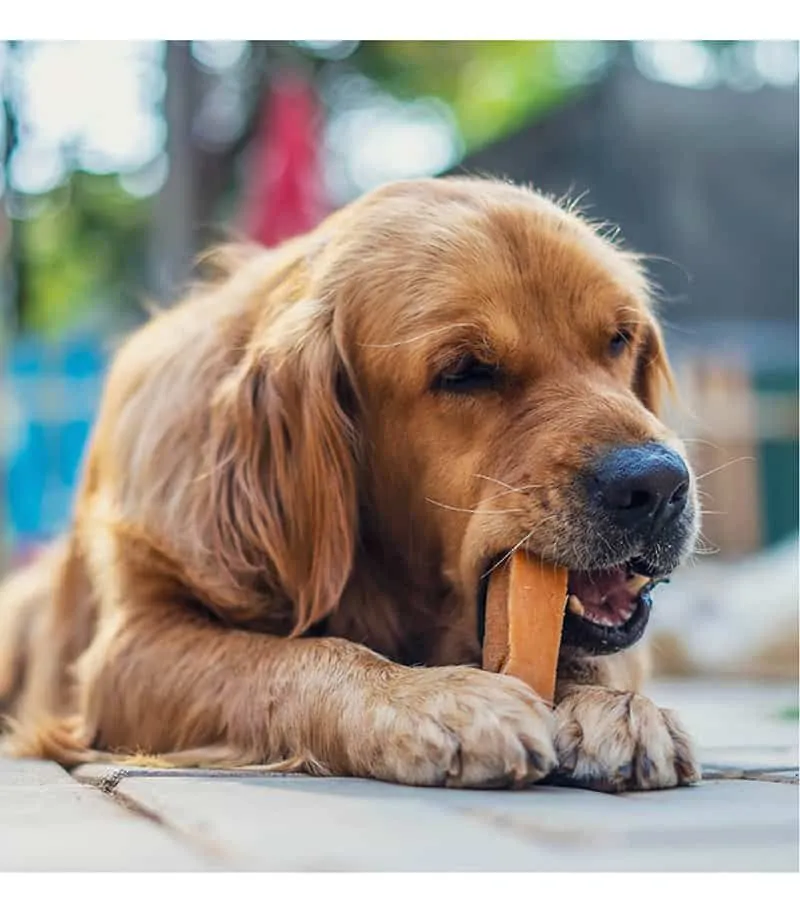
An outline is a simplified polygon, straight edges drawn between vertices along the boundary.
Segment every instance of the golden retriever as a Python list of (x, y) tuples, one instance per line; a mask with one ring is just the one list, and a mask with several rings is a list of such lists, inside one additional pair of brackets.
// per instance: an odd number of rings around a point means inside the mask
[[(659, 394), (671, 375), (641, 262), (576, 213), (528, 189), (480, 178), (407, 181), (382, 187), (329, 217), (319, 228), (274, 250), (235, 246), (217, 255), (216, 274), (131, 336), (115, 357), (87, 454), (70, 532), (35, 563), (11, 578), (0, 592), (0, 695), (9, 718), (5, 751), (48, 756), (68, 764), (144, 752), (173, 765), (271, 764), (278, 768), (369, 777), (415, 785), (520, 786), (549, 778), (609, 790), (660, 788), (689, 783), (700, 777), (689, 740), (674, 716), (638, 693), (645, 665), (633, 647), (648, 620), (651, 584), (674, 569), (692, 550), (699, 519), (695, 488), (681, 445), (658, 418)], [(554, 709), (515, 678), (479, 670), (481, 605), (488, 571), (516, 547), (570, 569), (568, 611)]]

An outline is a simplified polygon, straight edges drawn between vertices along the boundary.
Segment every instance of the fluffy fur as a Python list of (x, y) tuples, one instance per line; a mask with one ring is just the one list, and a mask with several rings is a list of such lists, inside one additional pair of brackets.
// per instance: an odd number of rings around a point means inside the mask
[[(555, 711), (515, 679), (478, 670), (476, 595), (487, 561), (517, 544), (570, 567), (598, 561), (604, 537), (586, 515), (574, 486), (588, 455), (604, 445), (657, 440), (681, 447), (657, 418), (659, 395), (669, 380), (668, 363), (640, 264), (574, 213), (529, 190), (497, 182), (458, 179), (399, 183), (377, 190), (330, 217), (316, 231), (273, 250), (233, 247), (215, 256), (216, 274), (130, 337), (113, 362), (88, 452), (70, 531), (31, 567), (9, 579), (0, 592), (0, 698), (9, 717), (5, 751), (51, 757), (66, 763), (153, 753), (170, 765), (264, 765), (426, 784), (466, 786), (530, 783), (557, 769), (592, 783), (632, 788), (667, 787), (697, 778), (690, 745), (674, 718), (637, 693), (645, 665), (638, 650), (599, 660), (562, 657)], [(501, 366), (503, 381), (496, 391), (457, 396), (431, 390), (435, 377), (469, 353)], [(623, 323), (631, 339), (618, 359), (603, 355), (609, 339)]]

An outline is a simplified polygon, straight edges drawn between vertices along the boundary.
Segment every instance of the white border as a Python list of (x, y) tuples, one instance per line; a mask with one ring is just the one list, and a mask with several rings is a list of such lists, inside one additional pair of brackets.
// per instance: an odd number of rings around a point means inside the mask
[(800, 39), (800, 5), (786, 0), (760, 0), (756, 3), (721, 2), (717, 0), (663, 0), (654, 4), (641, 0), (579, 0), (462, 0), (436, 4), (435, 0), (406, 0), (393, 4), (362, 0), (298, 0), (292, 3), (237, 0), (205, 4), (166, 3), (162, 0), (138, 0), (124, 5), (93, 0), (4, 0), (0, 26), (0, 39), (272, 39), (443, 39), (447, 40), (582, 39)]
[(91, 900), (95, 897), (118, 900), (140, 900), (144, 895), (150, 900), (174, 900), (178, 896), (190, 894), (193, 900), (218, 900), (221, 891), (238, 896), (287, 896), (305, 900), (305, 896), (330, 900), (341, 897), (347, 900), (398, 900), (457, 897), (461, 900), (483, 900), (518, 897), (555, 898), (589, 897), (593, 900), (674, 900), (676, 895), (687, 900), (718, 895), (733, 896), (756, 896), (766, 890), (771, 900), (795, 897), (800, 878), (792, 873), (616, 873), (379, 873), (270, 873), (214, 872), (189, 874), (169, 873), (95, 873), (4, 874), (0, 871), (0, 889), (5, 897), (28, 897), (37, 886), (62, 900)]

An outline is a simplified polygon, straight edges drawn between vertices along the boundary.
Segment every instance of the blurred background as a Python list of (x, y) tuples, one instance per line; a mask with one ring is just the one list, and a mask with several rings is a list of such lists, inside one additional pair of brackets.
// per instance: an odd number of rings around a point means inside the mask
[(270, 245), (312, 226), (327, 212), (386, 180), (458, 172), (493, 174), (578, 198), (591, 216), (618, 224), (628, 245), (650, 255), (650, 271), (661, 287), (664, 326), (682, 397), (669, 416), (689, 442), (707, 511), (698, 558), (664, 590), (653, 623), (662, 672), (797, 676), (798, 577), (798, 45), (793, 42), (454, 42), (436, 41), (14, 42), (0, 42), (0, 353), (0, 511), (2, 570), (28, 557), (65, 526), (106, 363), (116, 341), (145, 318), (148, 298), (167, 303), (178, 295), (199, 250), (220, 239), (241, 235)]

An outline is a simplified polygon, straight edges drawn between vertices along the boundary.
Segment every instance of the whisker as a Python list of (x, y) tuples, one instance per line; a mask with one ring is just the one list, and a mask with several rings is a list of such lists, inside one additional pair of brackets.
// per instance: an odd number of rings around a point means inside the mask
[(501, 491), (491, 495), (488, 499), (495, 499), (501, 497), (506, 496), (513, 493), (520, 493), (525, 494), (527, 488), (532, 487), (536, 487), (534, 484), (529, 486), (524, 486), (520, 488), (509, 489)]
[(432, 498), (426, 497), (426, 501), (438, 507), (449, 510), (466, 513), (489, 514), (500, 515), (513, 512), (525, 512), (525, 510), (520, 508), (513, 508), (492, 510), (488, 509), (480, 509), (479, 507), (469, 508), (454, 506), (440, 502)]
[(482, 576), (482, 579), (487, 577), (496, 569), (509, 559), (517, 549), (525, 543), (532, 535), (535, 529), (532, 529), (496, 563)]
[(696, 555), (712, 555), (721, 551), (719, 550), (721, 549), (711, 544), (701, 530), (698, 536), (698, 546), (696, 546), (693, 552)]
[(682, 437), (681, 440), (684, 443), (701, 443), (710, 447), (717, 450), (722, 450), (723, 448), (711, 441), (701, 438), (696, 437), (694, 438), (686, 437)]
[(530, 539), (538, 527), (558, 517), (554, 514), (543, 519), (537, 523), (536, 527), (533, 528), (498, 561), (486, 572), (481, 577), (481, 579), (487, 578), (493, 571), (505, 562), (526, 542)]
[(736, 463), (744, 461), (751, 461), (755, 462), (757, 458), (750, 456), (743, 456), (726, 462), (696, 477), (696, 482), (698, 482), (709, 476), (718, 472)]
[(521, 492), (533, 488), (540, 488), (544, 487), (543, 485), (535, 484), (524, 485), (519, 487), (515, 487), (506, 483), (499, 479), (478, 473), (474, 473), (474, 477), (483, 479), (501, 486), (507, 488), (509, 492)]

